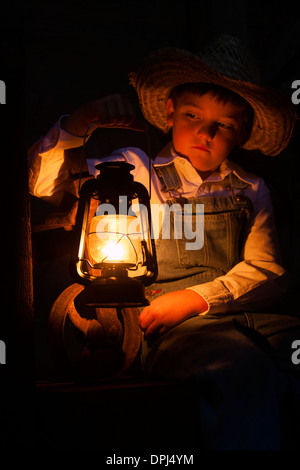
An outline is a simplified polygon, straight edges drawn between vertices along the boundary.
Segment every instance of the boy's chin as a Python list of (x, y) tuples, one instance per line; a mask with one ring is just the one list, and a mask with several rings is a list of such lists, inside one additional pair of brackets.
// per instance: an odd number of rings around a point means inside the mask
[(217, 171), (215, 170), (209, 170), (203, 171), (196, 168), (195, 168), (198, 174), (201, 176), (202, 180), (204, 180), (210, 176), (214, 171)]

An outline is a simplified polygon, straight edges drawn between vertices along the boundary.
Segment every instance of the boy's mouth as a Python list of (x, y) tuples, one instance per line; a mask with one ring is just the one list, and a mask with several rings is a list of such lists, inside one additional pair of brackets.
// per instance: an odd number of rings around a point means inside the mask
[(209, 152), (209, 149), (207, 147), (203, 146), (193, 146), (194, 149), (195, 147), (195, 149), (204, 151)]

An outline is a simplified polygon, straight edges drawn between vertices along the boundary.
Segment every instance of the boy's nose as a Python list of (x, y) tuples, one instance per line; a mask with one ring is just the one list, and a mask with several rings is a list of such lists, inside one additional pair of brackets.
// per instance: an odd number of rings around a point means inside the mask
[(206, 123), (202, 122), (199, 126), (198, 128), (198, 132), (197, 133), (208, 141), (212, 140), (215, 135), (216, 131), (217, 128), (215, 124), (211, 123)]

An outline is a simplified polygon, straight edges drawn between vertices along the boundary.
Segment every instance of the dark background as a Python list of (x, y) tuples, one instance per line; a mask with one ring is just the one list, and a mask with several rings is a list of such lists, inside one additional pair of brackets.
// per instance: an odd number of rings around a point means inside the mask
[(209, 36), (215, 33), (227, 33), (240, 37), (249, 46), (260, 65), (263, 83), (283, 89), (290, 97), (292, 80), (299, 79), (299, 33), (300, 27), (299, 8), (296, 2), (273, 1), (269, 2), (237, 0), (224, 1), (178, 0), (129, 1), (79, 0), (56, 2), (24, 1), (24, 53), (29, 109), (28, 119), (29, 143), (48, 130), (62, 112), (68, 112), (90, 99), (118, 91), (135, 96), (128, 84), (128, 73), (135, 69), (144, 57), (152, 50), (166, 46), (174, 46), (186, 48), (196, 52)]
[[(250, 48), (260, 64), (263, 82), (280, 89), (291, 98), (291, 85), (294, 80), (300, 80), (300, 65), (299, 52), (300, 34), (299, 7), (295, 2), (279, 1), (204, 1), (196, 0), (174, 1), (157, 0), (147, 1), (87, 0), (59, 1), (24, 1), (13, 0), (1, 6), (0, 79), (6, 82), (7, 104), (1, 107), (1, 151), (2, 279), (2, 303), (0, 339), (5, 341), (7, 348), (7, 364), (1, 366), (3, 422), (7, 422), (0, 434), (2, 445), (7, 448), (16, 440), (21, 448), (33, 448), (37, 429), (33, 411), (35, 404), (32, 398), (34, 383), (33, 285), (31, 259), (30, 202), (28, 195), (26, 154), (28, 147), (47, 131), (61, 114), (69, 113), (88, 100), (116, 92), (126, 93), (137, 104), (133, 90), (128, 86), (128, 75), (151, 50), (166, 46), (177, 46), (197, 51), (210, 35), (217, 32), (232, 34), (242, 38)], [(292, 231), (289, 240), (288, 264), (293, 274), (293, 286), (297, 286), (299, 257), (298, 214), (298, 187), (299, 131), (297, 130), (288, 149), (270, 162), (267, 158), (258, 169), (284, 196), (284, 210)]]

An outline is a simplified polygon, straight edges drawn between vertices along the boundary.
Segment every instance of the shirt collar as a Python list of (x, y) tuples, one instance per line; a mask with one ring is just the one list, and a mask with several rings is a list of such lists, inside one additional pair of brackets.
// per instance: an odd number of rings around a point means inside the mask
[[(152, 166), (157, 167), (165, 165), (171, 162), (174, 162), (176, 168), (189, 182), (198, 187), (203, 183), (203, 181), (201, 177), (188, 159), (178, 155), (174, 149), (171, 142), (165, 146), (156, 158)], [(228, 159), (225, 159), (220, 165), (219, 169), (212, 173), (204, 182), (215, 182), (223, 181), (227, 175), (232, 172), (242, 181), (252, 186), (254, 185), (254, 177), (241, 168), (240, 166)]]

